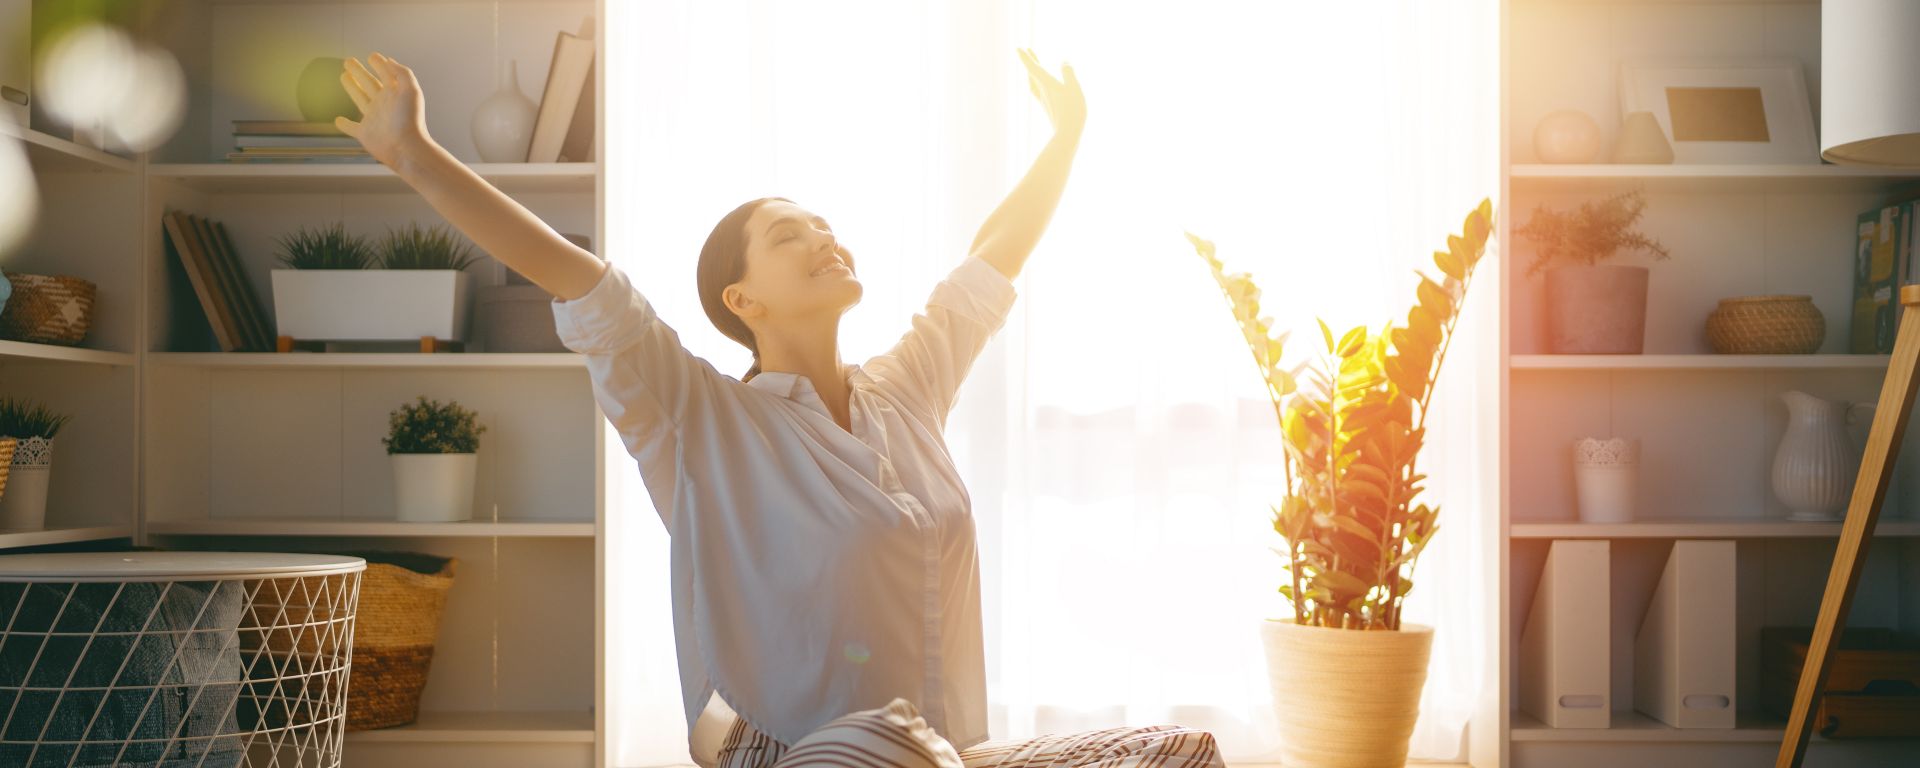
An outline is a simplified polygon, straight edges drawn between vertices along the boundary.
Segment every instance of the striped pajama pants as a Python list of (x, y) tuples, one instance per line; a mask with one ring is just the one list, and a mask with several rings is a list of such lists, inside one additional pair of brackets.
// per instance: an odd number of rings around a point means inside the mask
[(992, 768), (1089, 766), (1107, 768), (1225, 768), (1211, 733), (1173, 725), (1122, 727), (1022, 740), (990, 740), (959, 752), (927, 726), (909, 702), (897, 698), (884, 708), (852, 713), (830, 722), (791, 747), (761, 733), (741, 719), (733, 722), (717, 754), (717, 768)]

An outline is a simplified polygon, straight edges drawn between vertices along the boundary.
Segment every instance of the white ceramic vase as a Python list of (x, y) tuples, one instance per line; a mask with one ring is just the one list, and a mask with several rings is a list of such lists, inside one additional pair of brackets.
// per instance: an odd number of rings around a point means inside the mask
[(521, 92), (518, 81), (516, 60), (508, 60), (502, 67), (498, 90), (475, 109), (471, 124), (473, 139), (482, 160), (489, 163), (522, 162), (526, 159), (538, 107)]
[(1399, 631), (1364, 631), (1299, 625), (1290, 620), (1262, 620), (1261, 631), (1282, 741), (1281, 752), (1284, 765), (1338, 768), (1401, 768), (1405, 763), (1427, 673), (1433, 634), (1432, 627), (1404, 623)]
[(0, 530), (42, 530), (45, 526), (45, 514), (52, 460), (52, 440), (40, 437), (29, 437), (18, 441), (9, 469), (5, 493), (0, 496)]
[(392, 454), (396, 508), (396, 519), (405, 522), (455, 522), (469, 520), (471, 516), (477, 461), (476, 453), (448, 453), (444, 454)]
[(1543, 117), (1537, 125), (1533, 137), (1535, 152), (1541, 163), (1589, 163), (1597, 157), (1601, 148), (1601, 135), (1599, 126), (1591, 117), (1580, 111), (1563, 109), (1554, 111)]
[(1872, 404), (1825, 400), (1797, 390), (1787, 390), (1780, 395), (1788, 410), (1787, 430), (1776, 451), (1772, 467), (1771, 486), (1778, 499), (1791, 510), (1788, 519), (1799, 521), (1839, 521), (1851, 497), (1861, 455), (1847, 431), (1850, 413), (1857, 408), (1872, 410)]
[(1637, 439), (1613, 438), (1589, 438), (1577, 439), (1574, 444), (1574, 470), (1578, 515), (1581, 521), (1589, 523), (1622, 523), (1631, 521), (1634, 515), (1640, 459), (1640, 445)]

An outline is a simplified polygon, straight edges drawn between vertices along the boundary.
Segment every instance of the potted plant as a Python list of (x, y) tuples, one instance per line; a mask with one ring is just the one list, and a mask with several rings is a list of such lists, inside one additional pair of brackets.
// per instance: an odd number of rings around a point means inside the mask
[(51, 468), (53, 440), (69, 420), (70, 416), (54, 413), (43, 405), (12, 397), (0, 397), (0, 437), (14, 439), (15, 445), (6, 479), (6, 492), (0, 496), (0, 530), (39, 530), (44, 528), (46, 503)]
[(1537, 206), (1529, 222), (1514, 232), (1535, 244), (1537, 251), (1527, 273), (1530, 277), (1546, 270), (1545, 297), (1549, 351), (1558, 354), (1639, 354), (1643, 349), (1646, 301), (1649, 272), (1646, 267), (1598, 263), (1626, 251), (1645, 251), (1657, 259), (1668, 259), (1668, 250), (1658, 242), (1633, 229), (1646, 206), (1642, 194), (1637, 190), (1614, 195), (1601, 201), (1583, 203), (1572, 213)]
[(1289, 765), (1403, 766), (1424, 685), (1433, 629), (1401, 622), (1416, 560), (1436, 531), (1438, 509), (1418, 501), (1426, 478), (1415, 469), (1435, 384), (1475, 269), (1493, 226), (1491, 201), (1482, 201), (1434, 260), (1444, 277), (1439, 282), (1422, 275), (1403, 327), (1390, 322), (1376, 333), (1361, 325), (1337, 337), (1321, 322), (1325, 353), (1319, 360), (1289, 368), (1282, 360), (1286, 334), (1273, 335), (1270, 320), (1260, 315), (1259, 290), (1247, 273), (1226, 273), (1211, 242), (1189, 235), (1227, 297), (1270, 395), (1284, 438), (1285, 497), (1272, 508), (1272, 526), (1284, 542), (1286, 580), (1278, 590), (1291, 604), (1292, 616), (1262, 620), (1261, 630), (1283, 738), (1283, 760)]
[(462, 521), (470, 518), (479, 438), (485, 427), (479, 424), (475, 413), (451, 401), (444, 404), (422, 396), (390, 413), (388, 437), (382, 439), (394, 467), (397, 518), (403, 521), (426, 522)]
[(314, 229), (303, 228), (279, 239), (280, 260), (286, 268), (272, 271), (276, 323), (281, 335), (302, 341), (416, 341), (423, 338), (463, 341), (471, 304), (471, 277), (463, 270), (475, 261), (470, 246), (442, 224), (424, 229), (415, 223), (389, 233), (376, 244), (346, 231), (344, 225), (337, 223)]

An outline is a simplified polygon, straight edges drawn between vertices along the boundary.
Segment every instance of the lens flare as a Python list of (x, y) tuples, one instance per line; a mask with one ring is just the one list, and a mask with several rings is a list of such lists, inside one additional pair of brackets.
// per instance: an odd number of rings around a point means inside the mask
[(29, 232), (37, 213), (37, 193), (33, 173), (24, 151), (13, 137), (0, 132), (0, 257), (7, 255)]
[(184, 74), (175, 59), (166, 52), (151, 48), (143, 48), (136, 53), (135, 78), (132, 90), (108, 119), (107, 128), (127, 146), (137, 151), (147, 150), (163, 142), (175, 132), (184, 117), (186, 84)]
[(48, 112), (65, 123), (76, 125), (93, 125), (113, 117), (136, 83), (135, 46), (123, 31), (104, 25), (92, 24), (76, 28), (52, 43), (35, 69), (38, 94)]
[(857, 643), (847, 643), (843, 648), (843, 653), (847, 660), (855, 664), (863, 664), (867, 662), (871, 655), (869, 650), (864, 644)]
[(73, 30), (52, 43), (35, 71), (39, 92), (48, 112), (63, 122), (78, 126), (99, 126), (129, 148), (138, 151), (151, 148), (171, 136), (185, 115), (186, 79), (176, 60), (167, 52), (134, 42), (119, 28), (94, 23)]

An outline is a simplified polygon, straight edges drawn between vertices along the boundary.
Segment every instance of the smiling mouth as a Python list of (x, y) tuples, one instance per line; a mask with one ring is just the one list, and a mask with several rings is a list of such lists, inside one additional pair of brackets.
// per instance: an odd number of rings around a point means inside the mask
[(850, 270), (843, 264), (836, 262), (815, 270), (808, 275), (811, 277), (817, 277), (826, 275), (836, 270), (848, 272), (850, 275)]

